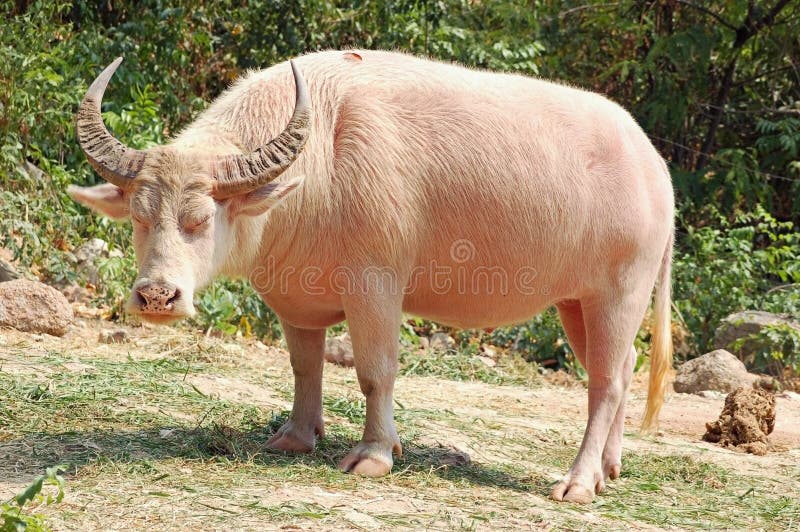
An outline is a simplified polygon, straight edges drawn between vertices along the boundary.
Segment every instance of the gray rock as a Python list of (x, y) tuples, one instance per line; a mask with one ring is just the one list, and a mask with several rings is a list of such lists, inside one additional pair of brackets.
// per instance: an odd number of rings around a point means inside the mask
[(92, 262), (100, 258), (108, 255), (108, 243), (99, 238), (94, 238), (85, 242), (74, 251), (74, 255), (79, 262)]
[[(723, 319), (716, 331), (713, 344), (715, 349), (732, 349), (731, 345), (737, 340), (760, 332), (762, 328), (768, 325), (780, 325), (784, 324), (794, 328), (800, 333), (800, 322), (788, 315), (777, 314), (761, 311), (744, 311), (732, 314)], [(751, 369), (762, 370), (767, 368), (755, 367), (755, 358), (754, 353), (759, 347), (753, 342), (745, 341), (739, 350), (731, 351)]]
[(80, 246), (74, 250), (74, 256), (77, 262), (76, 269), (91, 283), (97, 285), (99, 282), (98, 261), (103, 258), (110, 257), (108, 243), (100, 238), (94, 238), (85, 242)]
[(346, 332), (336, 337), (331, 337), (326, 339), (326, 343), (324, 356), (326, 361), (339, 365), (347, 367), (353, 367), (354, 362), (352, 342), (348, 333)]
[(130, 342), (130, 338), (128, 332), (122, 328), (117, 330), (106, 331), (102, 331), (99, 333), (98, 342), (106, 344), (117, 344)]
[(20, 277), (19, 273), (14, 269), (12, 265), (7, 262), (0, 260), (0, 282), (6, 282), (14, 280)]
[(17, 170), (18, 172), (32, 181), (41, 181), (45, 179), (47, 174), (37, 166), (29, 161), (25, 160), (22, 164), (17, 165)]
[(454, 339), (445, 333), (441, 332), (436, 332), (431, 336), (430, 341), (430, 347), (435, 350), (446, 350), (454, 348), (456, 343)]
[(0, 284), (0, 326), (11, 327), (24, 332), (45, 333), (57, 336), (64, 335), (73, 319), (73, 311), (65, 297), (57, 290), (40, 282), (18, 279)]
[(719, 349), (692, 360), (686, 362), (678, 369), (674, 385), (675, 391), (681, 393), (696, 393), (707, 390), (711, 390), (728, 393), (742, 386), (751, 387), (753, 383), (758, 377), (747, 372), (743, 363), (733, 355), (727, 351)]

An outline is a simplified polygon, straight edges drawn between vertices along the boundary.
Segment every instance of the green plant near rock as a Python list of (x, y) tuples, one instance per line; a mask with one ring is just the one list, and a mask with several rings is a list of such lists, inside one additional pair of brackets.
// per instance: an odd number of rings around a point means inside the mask
[[(46, 469), (45, 473), (34, 480), (30, 486), (7, 502), (0, 504), (0, 532), (47, 532), (51, 530), (47, 525), (44, 518), (41, 514), (28, 512), (26, 506), (35, 506), (48, 505), (61, 502), (65, 494), (65, 480), (60, 474), (65, 470), (65, 466), (56, 466)], [(56, 494), (42, 492), (46, 485), (56, 487)]]
[(712, 208), (709, 215), (715, 223), (699, 227), (686, 226), (686, 232), (679, 240), (675, 254), (673, 271), (674, 301), (692, 336), (697, 355), (710, 349), (717, 326), (725, 316), (740, 310), (755, 309), (778, 313), (800, 315), (800, 257), (800, 231), (790, 222), (780, 222), (760, 207), (750, 213), (740, 213), (731, 221)]
[(733, 350), (740, 351), (746, 345), (748, 350), (753, 356), (753, 367), (758, 371), (762, 371), (774, 376), (784, 376), (787, 369), (795, 376), (800, 376), (800, 331), (787, 324), (765, 325), (759, 332), (738, 339), (731, 346)]

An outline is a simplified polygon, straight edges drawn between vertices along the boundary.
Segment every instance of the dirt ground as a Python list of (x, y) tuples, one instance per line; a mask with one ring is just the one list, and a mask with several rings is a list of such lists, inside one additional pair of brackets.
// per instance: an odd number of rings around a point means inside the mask
[[(670, 393), (665, 402), (658, 436), (639, 435), (636, 430), (643, 414), (647, 374), (636, 374), (628, 402), (623, 476), (586, 508), (548, 501), (549, 485), (562, 475), (578, 448), (587, 416), (586, 391), (582, 386), (557, 386), (543, 382), (533, 386), (499, 385), (415, 376), (400, 376), (396, 385), (397, 417), (406, 452), (387, 479), (361, 479), (338, 473), (333, 466), (358, 435), (360, 398), (353, 370), (327, 365), (325, 379), (327, 439), (312, 457), (242, 458), (238, 450), (231, 451), (241, 430), (220, 423), (207, 435), (200, 458), (171, 452), (175, 434), (193, 437), (215, 408), (258, 413), (286, 411), (291, 406), (291, 372), (286, 351), (251, 340), (209, 339), (184, 331), (162, 327), (127, 327), (129, 343), (98, 344), (98, 331), (120, 328), (103, 320), (81, 319), (63, 339), (0, 329), (0, 382), (23, 389), (27, 382), (50, 382), (55, 395), (77, 376), (121, 371), (122, 366), (162, 360), (189, 360), (185, 374), (174, 374), (180, 394), (197, 393), (184, 404), (179, 393), (164, 404), (146, 392), (148, 384), (121, 394), (106, 418), (63, 420), (55, 413), (45, 429), (27, 430), (19, 397), (12, 389), (3, 396), (14, 414), (4, 419), (0, 402), (0, 500), (7, 500), (30, 482), (45, 459), (36, 456), (37, 441), (47, 441), (53, 457), (74, 465), (67, 474), (67, 497), (61, 504), (39, 508), (54, 529), (184, 528), (188, 530), (243, 529), (363, 529), (386, 528), (470, 529), (629, 528), (749, 528), (786, 529), (800, 527), (800, 400), (778, 394), (775, 429), (770, 438), (771, 451), (764, 457), (741, 453), (702, 441), (706, 422), (717, 419), (725, 398)], [(127, 449), (98, 435), (109, 425), (115, 438), (128, 430), (148, 437), (146, 448)], [(729, 522), (713, 512), (720, 503), (733, 512)], [(127, 420), (133, 410), (160, 422)], [(154, 382), (173, 382), (157, 372), (147, 377)], [(735, 516), (737, 496), (743, 505), (741, 521)], [(208, 439), (222, 455), (208, 451)], [(212, 440), (221, 429), (223, 442)], [(686, 508), (696, 508), (696, 515), (688, 516)]]

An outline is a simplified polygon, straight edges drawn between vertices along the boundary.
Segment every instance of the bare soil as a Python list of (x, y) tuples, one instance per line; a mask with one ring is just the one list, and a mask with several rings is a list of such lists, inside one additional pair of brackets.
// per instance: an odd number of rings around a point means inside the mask
[[(724, 399), (669, 393), (662, 412), (658, 436), (642, 435), (636, 432), (644, 411), (647, 374), (636, 374), (627, 405), (624, 474), (587, 508), (548, 501), (549, 484), (563, 475), (580, 443), (587, 415), (586, 390), (579, 384), (556, 385), (546, 382), (529, 387), (453, 381), (430, 377), (399, 377), (396, 387), (397, 415), (406, 452), (387, 479), (371, 480), (338, 473), (332, 466), (358, 433), (359, 423), (326, 405), (325, 419), (328, 432), (325, 442), (311, 457), (276, 457), (253, 455), (253, 460), (189, 459), (165, 450), (209, 424), (203, 414), (134, 397), (121, 398), (114, 412), (134, 410), (166, 416), (175, 426), (156, 427), (151, 437), (145, 427), (130, 426), (129, 444), (141, 438), (162, 450), (112, 448), (98, 436), (101, 419), (83, 419), (84, 428), (62, 428), (53, 420), (55, 436), (47, 442), (60, 448), (64, 461), (88, 450), (96, 459), (81, 462), (68, 474), (67, 497), (63, 503), (40, 509), (56, 529), (95, 529), (184, 528), (188, 530), (275, 529), (476, 528), (480, 529), (621, 528), (650, 529), (662, 527), (720, 527), (712, 508), (693, 521), (679, 512), (667, 518), (647, 514), (650, 502), (632, 511), (629, 507), (655, 485), (655, 499), (678, 509), (693, 504), (702, 506), (715, 483), (726, 483), (712, 474), (696, 482), (641, 480), (633, 470), (626, 478), (625, 465), (638, 456), (680, 456), (763, 482), (763, 496), (800, 493), (800, 401), (778, 395), (775, 399), (775, 420), (767, 455), (742, 454), (703, 440), (707, 422), (714, 422), (724, 405)], [(122, 362), (173, 359), (201, 362), (202, 371), (188, 370), (178, 384), (195, 389), (201, 400), (258, 408), (261, 413), (290, 409), (292, 377), (286, 350), (247, 339), (211, 339), (167, 327), (126, 327), (131, 341), (123, 344), (100, 344), (98, 332), (121, 328), (117, 324), (82, 318), (63, 339), (0, 329), (0, 377), (47, 380), (51, 375), (90, 375), (98, 369), (93, 361)], [(0, 419), (0, 500), (7, 500), (35, 477), (37, 443)], [(357, 403), (360, 397), (353, 369), (327, 365), (324, 395)], [(782, 529), (800, 526), (795, 506), (789, 506), (789, 516), (754, 517), (753, 527)], [(226, 433), (219, 433), (235, 444), (242, 430)], [(149, 471), (128, 455), (139, 452)], [(79, 445), (69, 436), (78, 429)], [(729, 494), (718, 493), (729, 504)]]

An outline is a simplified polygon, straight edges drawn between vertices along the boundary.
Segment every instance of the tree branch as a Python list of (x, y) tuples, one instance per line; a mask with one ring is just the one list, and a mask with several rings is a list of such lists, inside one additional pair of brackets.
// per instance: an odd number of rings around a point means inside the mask
[(736, 29), (736, 38), (732, 45), (733, 55), (725, 69), (721, 86), (713, 105), (714, 111), (701, 149), (701, 153), (697, 163), (696, 169), (700, 170), (707, 164), (710, 152), (714, 148), (717, 131), (722, 121), (733, 83), (733, 78), (741, 49), (748, 40), (759, 32), (764, 27), (771, 24), (783, 8), (788, 4), (790, 0), (778, 0), (765, 16), (755, 19), (756, 14), (755, 3), (751, 2), (749, 6), (747, 16), (741, 26)]
[(779, 0), (767, 14), (757, 20), (753, 20), (753, 15), (755, 12), (752, 5), (744, 22), (740, 27), (736, 29), (737, 36), (733, 46), (735, 48), (740, 48), (748, 40), (757, 33), (765, 26), (771, 24), (783, 8), (788, 4), (790, 0)]
[(739, 80), (734, 83), (734, 87), (738, 87), (746, 85), (763, 77), (787, 70), (795, 69), (798, 65), (791, 64), (772, 69), (766, 71), (750, 77), (743, 80)]
[(720, 15), (701, 5), (698, 5), (692, 2), (685, 0), (678, 0), (678, 3), (694, 9), (710, 16), (716, 20), (721, 24), (726, 27), (734, 31), (737, 31), (738, 27), (733, 24), (729, 22)]

